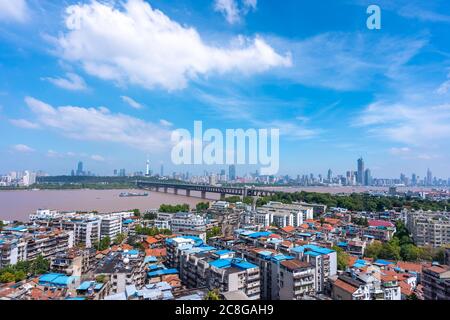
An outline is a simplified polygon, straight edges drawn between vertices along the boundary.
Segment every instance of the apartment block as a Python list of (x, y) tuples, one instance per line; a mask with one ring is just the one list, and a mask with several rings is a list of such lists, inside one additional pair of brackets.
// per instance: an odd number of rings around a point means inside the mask
[(49, 259), (61, 253), (65, 252), (73, 246), (73, 233), (57, 229), (45, 228), (37, 228), (22, 226), (5, 228), (0, 235), (0, 267), (4, 267), (8, 265), (14, 265), (20, 261), (34, 260), (39, 256)]
[(280, 262), (279, 273), (278, 280), (279, 278), (279, 299), (284, 300), (301, 300), (305, 298), (305, 296), (311, 296), (315, 295), (315, 268), (307, 262), (294, 259), (295, 260), (285, 260)]
[(306, 261), (314, 267), (315, 273), (314, 282), (315, 280), (315, 288), (316, 292), (324, 292), (326, 284), (329, 278), (337, 274), (337, 253), (333, 250), (315, 245), (306, 245), (304, 246), (300, 246), (290, 249), (290, 253), (297, 259), (301, 261)]
[(73, 232), (74, 236), (74, 243), (77, 245), (82, 245), (87, 248), (91, 248), (96, 243), (100, 240), (101, 230), (101, 219), (93, 217), (84, 218), (80, 217), (64, 220), (61, 221), (61, 228), (64, 230), (68, 230)]
[(446, 266), (440, 266), (438, 265), (423, 269), (422, 274), (422, 281), (424, 297), (425, 300), (450, 300), (450, 267)]
[(130, 250), (132, 251), (111, 252), (100, 261), (94, 271), (94, 276), (102, 275), (108, 277), (110, 282), (110, 293), (113, 294), (121, 293), (125, 291), (127, 286), (133, 285), (137, 288), (142, 288), (145, 284), (146, 272), (144, 258), (145, 258), (143, 253), (136, 250)]
[(255, 223), (262, 226), (267, 227), (271, 225), (275, 225), (278, 227), (283, 228), (289, 226), (297, 227), (303, 224), (303, 220), (312, 219), (313, 215), (313, 209), (304, 206), (299, 204), (285, 204), (277, 202), (271, 202), (257, 209), (255, 216)]
[(122, 234), (122, 218), (120, 215), (116, 215), (112, 214), (113, 215), (107, 215), (101, 216), (101, 222), (100, 235), (101, 239), (108, 237), (113, 241), (121, 232)]
[(235, 258), (229, 258), (225, 259), (220, 259), (210, 262), (210, 270), (208, 280), (208, 288), (218, 288), (222, 292), (242, 291), (248, 296), (250, 300), (260, 300), (260, 272), (259, 267), (243, 259)]
[(442, 213), (436, 212), (432, 213), (426, 212), (412, 212), (408, 214), (407, 221), (407, 227), (410, 232), (415, 242), (418, 246), (432, 246), (436, 248), (444, 247), (450, 243), (450, 215), (447, 213)]

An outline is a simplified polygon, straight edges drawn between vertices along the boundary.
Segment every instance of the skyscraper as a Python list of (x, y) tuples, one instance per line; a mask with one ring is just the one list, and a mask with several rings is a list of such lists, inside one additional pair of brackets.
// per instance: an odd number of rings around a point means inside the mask
[(427, 170), (426, 180), (426, 184), (429, 186), (431, 186), (433, 184), (433, 180), (432, 171), (431, 173), (430, 169)]
[(161, 164), (160, 172), (160, 176), (163, 177), (164, 175), (164, 166), (165, 165)]
[(333, 174), (331, 169), (329, 169), (327, 175), (328, 182), (332, 182)]
[(364, 179), (365, 181), (365, 185), (368, 186), (372, 185), (372, 180), (371, 173), (370, 169), (366, 169), (365, 171), (365, 175)]
[(83, 170), (83, 162), (81, 161), (79, 161), (77, 167), (76, 175), (79, 176), (80, 176), (84, 175)]
[(417, 178), (416, 174), (413, 173), (412, 175), (412, 179), (411, 179), (413, 187), (414, 186), (418, 185), (417, 184)]
[(360, 185), (365, 185), (365, 181), (364, 172), (365, 174), (364, 165), (364, 161), (362, 157), (357, 161), (357, 183)]
[(230, 165), (229, 168), (229, 180), (231, 181), (235, 181), (236, 179), (236, 166), (234, 165)]
[(147, 159), (146, 164), (146, 176), (150, 176), (150, 161), (151, 160)]

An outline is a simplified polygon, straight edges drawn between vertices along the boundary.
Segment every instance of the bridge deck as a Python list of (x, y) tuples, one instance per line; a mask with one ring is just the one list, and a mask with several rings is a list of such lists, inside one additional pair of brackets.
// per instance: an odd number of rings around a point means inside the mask
[(260, 189), (241, 187), (243, 188), (235, 187), (220, 187), (205, 185), (185, 184), (165, 183), (138, 181), (137, 186), (138, 188), (147, 189), (157, 189), (161, 188), (166, 189), (193, 191), (213, 193), (224, 195), (252, 196), (269, 196), (273, 195), (277, 193), (276, 191)]

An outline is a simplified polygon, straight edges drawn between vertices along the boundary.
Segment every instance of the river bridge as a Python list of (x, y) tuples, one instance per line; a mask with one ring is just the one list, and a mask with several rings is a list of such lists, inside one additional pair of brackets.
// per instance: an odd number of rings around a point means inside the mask
[(190, 197), (192, 191), (200, 192), (201, 198), (206, 199), (206, 194), (211, 193), (220, 194), (222, 199), (228, 196), (255, 197), (259, 197), (270, 196), (274, 195), (279, 192), (271, 190), (259, 189), (252, 187), (226, 187), (206, 185), (173, 183), (157, 182), (141, 181), (137, 181), (136, 185), (138, 189), (153, 190), (159, 193), (161, 190), (166, 193), (173, 189), (173, 193), (178, 195), (180, 190), (184, 190), (186, 196)]

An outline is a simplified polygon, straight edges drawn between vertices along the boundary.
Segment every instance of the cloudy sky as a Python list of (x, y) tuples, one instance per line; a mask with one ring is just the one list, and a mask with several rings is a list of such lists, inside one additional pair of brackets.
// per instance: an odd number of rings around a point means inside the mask
[[(113, 169), (144, 170), (147, 154), (156, 172), (163, 162), (167, 172), (187, 170), (170, 164), (170, 134), (176, 128), (193, 129), (194, 120), (202, 120), (204, 128), (277, 128), (281, 129), (280, 174), (324, 173), (330, 168), (337, 174), (356, 168), (356, 158), (362, 155), (376, 177), (398, 177), (400, 173), (424, 175), (429, 166), (437, 176), (448, 178), (450, 173), (450, 5), (448, 1), (381, 0), (375, 1), (351, 0), (336, 1), (206, 0), (142, 0), (102, 1), (0, 0), (0, 171), (39, 169), (55, 174), (67, 174), (81, 159), (89, 170), (101, 174), (111, 174)], [(382, 30), (367, 30), (367, 8), (373, 1), (382, 9)], [(204, 167), (190, 170), (203, 172)]]

